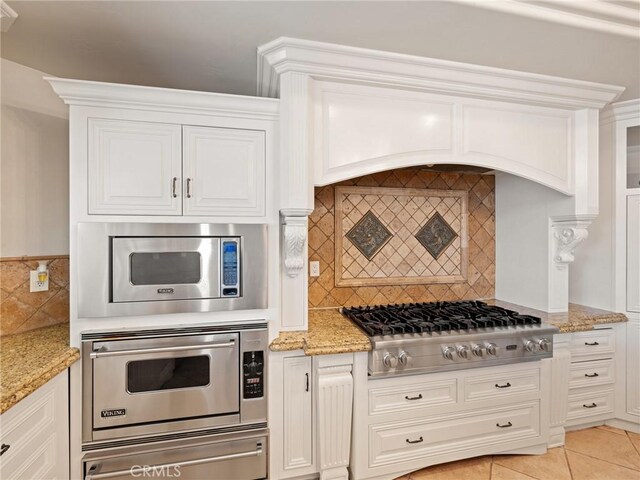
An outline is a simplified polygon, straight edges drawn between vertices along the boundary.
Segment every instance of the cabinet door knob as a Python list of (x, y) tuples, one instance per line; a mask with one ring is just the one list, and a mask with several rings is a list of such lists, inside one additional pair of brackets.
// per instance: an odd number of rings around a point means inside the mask
[(9, 444), (5, 444), (3, 443), (0, 448), (0, 456), (4, 454), (5, 452), (9, 450), (10, 446)]

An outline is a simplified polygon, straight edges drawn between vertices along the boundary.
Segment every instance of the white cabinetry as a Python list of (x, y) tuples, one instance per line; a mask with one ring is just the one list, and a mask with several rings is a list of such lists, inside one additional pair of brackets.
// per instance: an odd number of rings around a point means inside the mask
[(616, 351), (615, 344), (616, 336), (613, 328), (603, 328), (591, 331), (572, 333), (569, 347), (571, 362), (569, 370), (569, 385), (567, 414), (565, 426), (570, 427), (596, 422), (603, 422), (614, 417), (614, 400), (615, 366), (614, 356)]
[(265, 132), (239, 129), (189, 126), (92, 118), (89, 122), (88, 190), (90, 214), (137, 215), (239, 216), (261, 216), (265, 214)]
[(312, 449), (313, 445), (312, 410), (312, 402), (311, 357), (305, 356), (296, 356), (283, 359), (283, 384), (284, 392), (283, 411), (284, 471), (311, 466), (313, 461)]
[(182, 202), (178, 191), (182, 168), (181, 151), (181, 126), (176, 125), (90, 118), (89, 123), (88, 185), (89, 193), (89, 214), (123, 214), (180, 215), (182, 211)]
[(3, 452), (0, 458), (0, 478), (7, 480), (36, 479), (60, 480), (69, 478), (69, 428), (68, 405), (68, 371), (64, 371), (0, 416), (2, 426), (0, 437)]
[(185, 194), (184, 215), (240, 215), (244, 216), (265, 215), (265, 132), (259, 131), (204, 127), (194, 127), (184, 126), (183, 131), (183, 151)]
[[(352, 478), (393, 478), (427, 466), (479, 455), (503, 453), (541, 453), (545, 451), (549, 432), (549, 361), (544, 361), (412, 376), (366, 379), (366, 365), (357, 361), (354, 367), (356, 381), (354, 411), (352, 454), (350, 467)], [(364, 399), (368, 399), (368, 408), (361, 408)]]
[(627, 310), (630, 312), (640, 313), (640, 195), (627, 196)]

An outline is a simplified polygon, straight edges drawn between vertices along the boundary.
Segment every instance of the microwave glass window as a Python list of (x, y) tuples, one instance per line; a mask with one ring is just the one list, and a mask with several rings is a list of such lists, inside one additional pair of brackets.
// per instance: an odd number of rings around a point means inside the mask
[(210, 358), (205, 355), (179, 358), (168, 358), (137, 361), (127, 363), (127, 390), (131, 393), (137, 393), (206, 386), (210, 383)]
[(134, 285), (159, 285), (196, 284), (200, 282), (201, 278), (201, 254), (198, 252), (154, 252), (150, 253), (132, 253), (130, 257), (131, 273), (131, 283)]

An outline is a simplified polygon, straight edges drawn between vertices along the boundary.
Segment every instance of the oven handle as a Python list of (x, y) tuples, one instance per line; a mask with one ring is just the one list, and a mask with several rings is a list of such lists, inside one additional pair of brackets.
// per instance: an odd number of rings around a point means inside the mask
[(230, 348), (235, 346), (235, 340), (230, 340), (232, 341), (221, 343), (209, 343), (194, 345), (190, 345), (166, 347), (162, 347), (143, 349), (134, 349), (110, 351), (99, 349), (91, 352), (89, 355), (91, 359), (106, 357), (128, 355), (133, 355), (155, 353), (175, 352), (182, 351), (207, 349), (216, 348)]
[[(263, 454), (262, 444), (258, 443), (255, 451), (244, 452), (219, 456), (179, 462), (156, 465), (152, 466), (156, 469), (164, 469), (176, 467), (185, 467), (227, 460), (258, 456)], [(95, 464), (90, 469), (88, 473), (84, 478), (86, 480), (97, 480), (130, 475), (135, 471), (139, 469), (141, 473), (144, 467), (133, 468), (128, 469), (102, 473), (91, 473), (99, 470), (101, 464)]]

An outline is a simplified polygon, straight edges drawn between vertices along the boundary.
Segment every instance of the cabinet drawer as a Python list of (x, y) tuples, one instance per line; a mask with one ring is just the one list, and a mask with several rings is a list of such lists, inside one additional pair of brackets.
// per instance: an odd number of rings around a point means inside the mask
[(373, 467), (403, 462), (419, 458), (445, 454), (450, 451), (458, 451), (474, 447), (505, 443), (528, 438), (538, 437), (540, 433), (539, 404), (537, 400), (488, 410), (479, 410), (439, 416), (416, 421), (400, 422), (372, 425), (369, 429), (369, 466)]
[(570, 348), (571, 358), (593, 356), (611, 356), (615, 350), (615, 337), (613, 329), (603, 329), (585, 332), (573, 333), (571, 337)]
[(457, 403), (457, 383), (456, 379), (450, 379), (441, 381), (417, 383), (412, 385), (406, 385), (382, 388), (374, 388), (369, 391), (369, 414), (373, 415), (407, 410), (438, 405), (453, 404)]
[(540, 389), (540, 373), (539, 369), (528, 370), (469, 377), (464, 380), (464, 401), (469, 402), (511, 396), (525, 393), (538, 392)]
[(605, 360), (601, 360), (572, 363), (570, 369), (570, 378), (569, 385), (570, 389), (587, 387), (610, 384), (615, 381), (615, 375), (614, 362), (611, 358)]
[(601, 414), (613, 412), (614, 398), (613, 390), (600, 390), (598, 391), (589, 391), (569, 395), (568, 400), (568, 409), (567, 420), (571, 420), (601, 415)]

